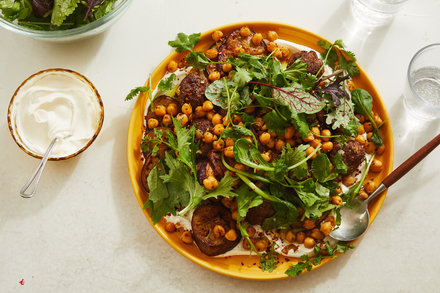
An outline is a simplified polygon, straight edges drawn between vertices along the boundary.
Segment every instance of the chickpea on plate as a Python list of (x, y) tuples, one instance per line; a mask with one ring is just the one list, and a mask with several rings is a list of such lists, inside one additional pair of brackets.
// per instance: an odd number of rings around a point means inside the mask
[(201, 34), (186, 35), (181, 32), (175, 40), (168, 43), (184, 56), (168, 63), (168, 72), (153, 92), (147, 87), (136, 88), (127, 98), (133, 98), (139, 91), (146, 91), (150, 100), (145, 111), (144, 133), (141, 147), (143, 155), (141, 182), (148, 195), (145, 205), (154, 223), (166, 219), (165, 230), (169, 233), (179, 233), (182, 243), (197, 246), (204, 255), (215, 257), (256, 254), (260, 257), (259, 267), (264, 271), (274, 271), (282, 256), (302, 259), (284, 272), (292, 277), (319, 264), (323, 257), (331, 257), (352, 247), (350, 244), (337, 242), (328, 236), (340, 221), (339, 209), (350, 204), (355, 197), (365, 199), (375, 188), (373, 177), (384, 170), (381, 157), (386, 148), (382, 139), (380, 127), (385, 123), (373, 108), (373, 99), (366, 90), (354, 87), (352, 80), (359, 72), (354, 54), (345, 50), (341, 40), (335, 42), (319, 41), (321, 52), (280, 39), (275, 31), (259, 34), (246, 25), (227, 34), (216, 30), (212, 35), (212, 46), (203, 52), (193, 50)]

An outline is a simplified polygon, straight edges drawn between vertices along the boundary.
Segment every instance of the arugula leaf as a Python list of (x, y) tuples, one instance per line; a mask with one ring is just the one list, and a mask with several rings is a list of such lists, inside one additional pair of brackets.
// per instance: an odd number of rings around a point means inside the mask
[(367, 117), (373, 125), (374, 129), (373, 133), (372, 140), (374, 144), (379, 146), (384, 144), (381, 137), (379, 133), (379, 129), (372, 115), (372, 110), (373, 106), (372, 105), (373, 99), (371, 95), (367, 91), (363, 89), (354, 89), (351, 94), (352, 95), (352, 99), (354, 103), (355, 111)]
[(358, 194), (363, 185), (364, 182), (374, 158), (373, 154), (370, 159), (366, 164), (365, 170), (363, 172), (361, 179), (356, 183), (350, 187), (348, 191), (341, 196), (344, 200), (346, 206), (350, 206), (352, 201)]
[(275, 132), (279, 135), (284, 135), (286, 127), (290, 125), (289, 124), (284, 117), (280, 116), (280, 115), (277, 111), (273, 110), (265, 115), (263, 118), (263, 120), (267, 126), (268, 130)]
[(251, 144), (248, 140), (241, 138), (236, 141), (234, 145), (233, 151), (235, 160), (240, 163), (252, 168), (267, 171), (272, 171), (273, 169), (272, 165), (264, 160), (259, 151), (255, 146), (256, 145)]
[(268, 218), (264, 219), (262, 226), (263, 230), (267, 231), (275, 228), (282, 229), (288, 229), (290, 226), (290, 224), (296, 221), (298, 216), (298, 212), (297, 209), (283, 203), (275, 202), (271, 203), (275, 211), (274, 215)]
[(319, 182), (324, 182), (335, 179), (338, 176), (337, 173), (331, 173), (331, 163), (327, 155), (323, 153), (319, 153), (312, 162), (311, 169), (312, 173)]
[(32, 12), (32, 6), (29, 0), (21, 1), (7, 0), (3, 0), (1, 1), (0, 2), (0, 9), (2, 10), (2, 14), (5, 19), (9, 21), (13, 21), (17, 19), (20, 20), (24, 20), (31, 16)]
[(306, 255), (302, 255), (304, 256), (301, 256), (302, 261), (297, 263), (296, 265), (291, 265), (291, 267), (285, 271), (285, 273), (286, 275), (294, 277), (300, 275), (306, 268), (309, 272), (312, 268), (312, 265), (310, 261), (310, 258)]
[(170, 41), (169, 40), (168, 45), (174, 48), (176, 48), (176, 51), (179, 52), (192, 51), (195, 45), (199, 42), (201, 38), (200, 37), (201, 33), (196, 33), (189, 35), (189, 36), (183, 33), (179, 33), (174, 41)]
[(244, 137), (252, 137), (254, 136), (253, 132), (249, 129), (245, 127), (233, 124), (232, 124), (230, 129), (228, 128), (224, 130), (220, 137), (223, 138), (227, 138), (229, 137), (235, 140), (237, 140)]
[(80, 0), (54, 0), (54, 4), (51, 19), (51, 24), (53, 25), (60, 26), (69, 15), (72, 14), (77, 7)]
[(174, 86), (174, 83), (173, 83), (176, 79), (176, 73), (175, 75), (174, 73), (169, 76), (170, 77), (164, 78), (160, 81), (158, 85), (158, 89), (161, 91), (167, 91), (171, 90)]
[(97, 7), (95, 7), (93, 15), (94, 15), (95, 19), (98, 19), (104, 16), (114, 9), (116, 0), (105, 0)]
[(309, 126), (307, 122), (307, 118), (305, 114), (303, 113), (292, 113), (290, 119), (291, 117), (291, 122), (295, 125), (301, 137), (303, 138), (307, 137), (310, 131), (310, 130)]
[(135, 97), (140, 93), (149, 91), (150, 88), (147, 86), (139, 86), (141, 87), (137, 87), (131, 90), (129, 94), (126, 96), (125, 101), (127, 101), (131, 100)]
[[(301, 179), (308, 175), (308, 168), (306, 158), (306, 149), (309, 147), (306, 145), (300, 145), (294, 149), (290, 145), (286, 145), (283, 149), (278, 160), (274, 164), (274, 169), (273, 174), (269, 173), (269, 175), (274, 181), (278, 181), (284, 177), (290, 171), (293, 178)], [(290, 167), (297, 165), (294, 169), (289, 169)]]
[[(187, 193), (181, 190), (178, 193), (173, 184), (164, 182), (161, 177), (166, 176), (165, 166), (161, 160), (152, 170), (147, 178), (148, 184), (150, 190), (148, 199), (143, 208), (149, 208), (152, 219), (154, 224), (160, 221), (162, 217), (169, 213), (176, 215), (176, 208), (179, 208), (181, 204), (185, 204), (188, 200)], [(171, 172), (178, 168), (181, 168), (182, 164), (177, 161), (177, 164), (172, 165), (168, 163), (168, 167), (171, 167)]]
[(206, 57), (204, 53), (199, 51), (192, 51), (188, 53), (188, 54), (185, 58), (185, 60), (189, 63), (187, 64), (193, 67), (193, 68), (197, 68), (201, 70), (203, 70), (205, 69), (207, 65), (211, 63), (211, 61), (210, 59)]
[(333, 70), (341, 69), (345, 70), (350, 76), (355, 76), (359, 74), (359, 69), (356, 63), (356, 59), (354, 53), (349, 51), (345, 50), (345, 46), (341, 40), (336, 40), (333, 45), (329, 41), (321, 40), (317, 42), (319, 46), (324, 49), (324, 52), (320, 53), (321, 57), (324, 61), (324, 63), (330, 66)]
[(341, 154), (339, 153), (337, 153), (337, 154), (333, 156), (332, 160), (334, 168), (333, 171), (336, 173), (340, 173), (344, 174), (347, 173), (348, 169), (347, 165), (344, 162)]
[(227, 109), (228, 105), (226, 89), (226, 86), (231, 87), (236, 87), (237, 85), (236, 83), (230, 80), (227, 80), (226, 82), (222, 79), (213, 82), (206, 88), (205, 93), (206, 98), (211, 101), (214, 105), (218, 106), (224, 109)]
[(278, 261), (278, 253), (274, 250), (274, 246), (272, 244), (270, 251), (267, 253), (263, 253), (260, 257), (260, 267), (262, 271), (263, 271), (274, 272), (272, 271), (276, 268)]

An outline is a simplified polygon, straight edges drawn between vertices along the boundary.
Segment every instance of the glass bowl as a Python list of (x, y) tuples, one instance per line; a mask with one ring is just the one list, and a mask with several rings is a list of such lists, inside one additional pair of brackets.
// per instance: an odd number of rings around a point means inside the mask
[(126, 9), (133, 0), (121, 0), (116, 2), (116, 5), (114, 9), (104, 16), (90, 23), (76, 28), (63, 30), (49, 31), (37, 30), (21, 26), (17, 24), (4, 19), (0, 12), (0, 26), (6, 29), (19, 34), (37, 39), (59, 42), (63, 42), (72, 41), (89, 37), (101, 33), (119, 18)]

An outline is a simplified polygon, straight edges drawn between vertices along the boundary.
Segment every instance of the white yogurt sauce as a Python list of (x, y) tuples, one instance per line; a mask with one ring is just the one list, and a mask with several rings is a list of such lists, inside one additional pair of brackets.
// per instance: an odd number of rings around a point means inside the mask
[(48, 70), (40, 73), (32, 77), (23, 84), (16, 93), (11, 110), (11, 117), (13, 117), (14, 130), (28, 150), (38, 155), (42, 156), (53, 139), (57, 137), (61, 139), (55, 145), (49, 157), (64, 157), (75, 153), (84, 147), (94, 135), (99, 125), (102, 110), (93, 87), (78, 75), (68, 71), (52, 71)]
[[(274, 238), (274, 235), (268, 231), (263, 231), (260, 225), (253, 225), (257, 233), (263, 233), (267, 238), (275, 243), (275, 251), (281, 255), (291, 257), (300, 257), (303, 255), (314, 256), (314, 248), (306, 248), (304, 244), (294, 243), (290, 243), (284, 240), (278, 238)], [(170, 215), (165, 216), (166, 221), (174, 223), (178, 228), (182, 228), (189, 231), (191, 230), (191, 221), (193, 210), (182, 217)], [(312, 50), (318, 53), (317, 51), (305, 46), (279, 39), (275, 42), (281, 46), (286, 46), (293, 53), (303, 50), (308, 51)], [(227, 252), (215, 257), (224, 257), (238, 255), (249, 255), (251, 252), (243, 247), (242, 240), (234, 248)], [(182, 70), (175, 71), (176, 76), (176, 80), (174, 81), (174, 85), (178, 85), (188, 73), (191, 69), (186, 69)], [(323, 241), (328, 241), (330, 245), (334, 246), (337, 241), (327, 236)], [(154, 97), (164, 93), (158, 91), (157, 86), (151, 95)], [(324, 72), (327, 73), (332, 71), (328, 66), (324, 66)], [(293, 245), (294, 249), (282, 250), (289, 245)], [(148, 110), (149, 103), (148, 101), (145, 110), (145, 115)], [(169, 77), (172, 73), (168, 73), (163, 78)], [(348, 191), (348, 187), (342, 186), (345, 187)], [(361, 169), (365, 167), (362, 165)]]

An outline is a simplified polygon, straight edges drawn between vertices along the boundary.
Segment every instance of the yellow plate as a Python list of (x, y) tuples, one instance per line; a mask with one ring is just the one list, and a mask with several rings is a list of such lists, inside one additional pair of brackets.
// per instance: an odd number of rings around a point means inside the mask
[[(187, 245), (182, 243), (179, 238), (179, 233), (167, 233), (164, 228), (164, 220), (153, 227), (165, 241), (177, 251), (190, 260), (210, 270), (226, 275), (238, 278), (254, 280), (266, 280), (287, 278), (284, 272), (293, 264), (297, 263), (299, 259), (281, 257), (277, 268), (271, 273), (261, 271), (258, 265), (260, 259), (256, 256), (237, 256), (218, 258), (209, 257), (200, 252), (196, 245)], [(141, 153), (140, 146), (144, 128), (143, 123), (147, 95), (144, 93), (139, 96), (133, 110), (129, 124), (127, 146), (127, 156), (129, 173), (134, 192), (142, 209), (149, 196), (142, 190), (140, 177), (143, 164), (141, 160)], [(253, 30), (264, 34), (271, 30), (278, 32), (279, 38), (312, 48), (318, 51), (323, 51), (316, 43), (324, 38), (299, 28), (283, 24), (266, 22), (257, 22), (253, 23), (239, 23), (227, 25), (202, 33), (201, 40), (194, 49), (203, 51), (209, 48), (212, 43), (211, 34), (216, 30), (221, 30), (225, 34), (243, 26), (248, 26)], [(381, 133), (386, 149), (383, 155), (377, 157), (383, 161), (384, 169), (374, 180), (378, 185), (393, 169), (393, 141), (390, 123), (386, 122), (381, 128)], [(374, 110), (378, 113), (384, 121), (390, 121), (384, 105), (375, 87), (362, 69), (360, 69), (360, 74), (353, 79), (356, 87), (366, 89), (372, 96), (374, 100), (373, 105)], [(172, 60), (179, 60), (185, 55), (181, 53), (173, 52), (161, 62), (151, 75), (151, 83), (153, 90), (166, 72), (168, 63)], [(370, 204), (371, 223), (375, 218), (385, 198), (386, 191)], [(330, 262), (333, 258), (325, 258), (320, 265), (312, 268), (315, 269)], [(144, 214), (153, 226), (152, 219), (147, 211), (143, 210)]]

